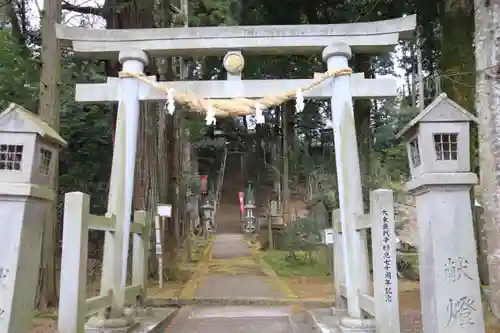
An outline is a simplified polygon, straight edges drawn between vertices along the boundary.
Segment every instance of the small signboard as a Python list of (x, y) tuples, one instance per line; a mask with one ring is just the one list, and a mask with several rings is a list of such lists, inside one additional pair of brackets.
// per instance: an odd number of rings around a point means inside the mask
[(162, 217), (168, 217), (170, 218), (172, 214), (172, 205), (168, 204), (162, 204), (157, 206), (157, 215), (161, 216)]
[(328, 228), (323, 230), (322, 240), (323, 244), (329, 245), (334, 243), (334, 239), (333, 230), (332, 228)]

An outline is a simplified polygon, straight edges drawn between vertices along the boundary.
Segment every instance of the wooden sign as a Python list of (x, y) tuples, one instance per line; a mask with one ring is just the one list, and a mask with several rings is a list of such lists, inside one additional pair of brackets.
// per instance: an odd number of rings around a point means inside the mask
[(170, 218), (172, 214), (172, 205), (168, 204), (161, 204), (163, 205), (158, 205), (157, 210), (157, 215), (161, 216), (162, 217), (168, 217)]
[(332, 244), (334, 243), (334, 239), (333, 228), (328, 228), (323, 230), (322, 239), (323, 244), (328, 245)]

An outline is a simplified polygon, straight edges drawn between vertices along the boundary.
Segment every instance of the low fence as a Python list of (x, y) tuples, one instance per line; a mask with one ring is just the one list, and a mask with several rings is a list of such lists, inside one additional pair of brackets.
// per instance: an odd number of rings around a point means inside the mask
[[(110, 310), (114, 304), (141, 305), (146, 295), (147, 281), (147, 263), (150, 225), (146, 220), (146, 211), (137, 211), (134, 215), (134, 221), (130, 227), (130, 232), (133, 236), (132, 275), (132, 284), (123, 290), (117, 285), (107, 290), (101, 290), (100, 296), (86, 298), (87, 276), (88, 236), (90, 230), (98, 230), (111, 232), (115, 231), (116, 217), (97, 216), (89, 213), (89, 205), (90, 199), (89, 195), (79, 192), (73, 192), (65, 195), (65, 200), (63, 226), (62, 257), (60, 283), (60, 294), (58, 320), (58, 327), (59, 333), (79, 333), (83, 331), (86, 318), (103, 310)], [(121, 262), (121, 253), (113, 254), (117, 262)], [(114, 238), (124, 237), (116, 232)], [(122, 290), (122, 294), (113, 291)], [(105, 247), (110, 245), (105, 243)]]
[[(392, 190), (379, 189), (371, 192), (370, 199), (370, 214), (365, 214), (357, 219), (355, 229), (359, 232), (371, 228), (373, 271), (373, 294), (358, 291), (357, 294), (359, 307), (367, 314), (376, 318), (377, 332), (392, 333), (400, 333), (398, 286), (396, 259), (396, 243), (394, 215), (394, 202)], [(347, 289), (345, 275), (343, 255), (344, 247), (344, 238), (342, 234), (339, 208), (333, 212), (334, 230), (334, 276), (337, 306), (346, 305)], [(348, 251), (354, 251), (354, 253), (363, 253), (360, 251), (367, 251), (367, 247), (359, 249), (353, 249), (348, 246)]]

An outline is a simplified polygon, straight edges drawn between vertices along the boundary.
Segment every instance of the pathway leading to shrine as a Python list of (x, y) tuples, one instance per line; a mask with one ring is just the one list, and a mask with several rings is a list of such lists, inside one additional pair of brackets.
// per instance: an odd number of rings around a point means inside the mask
[(273, 299), (294, 299), (295, 296), (267, 264), (261, 258), (257, 249), (240, 234), (221, 234), (216, 236), (213, 242), (210, 254), (206, 260), (200, 264), (198, 269), (182, 292), (181, 298), (195, 298), (201, 301), (218, 299), (225, 300), (230, 304), (237, 300), (243, 300), (252, 305), (230, 305), (214, 306), (207, 305), (185, 306), (167, 328), (168, 333), (222, 332), (235, 333), (255, 333), (264, 331), (273, 333), (286, 332), (314, 332), (313, 326), (307, 315), (296, 306), (272, 306), (266, 303)]

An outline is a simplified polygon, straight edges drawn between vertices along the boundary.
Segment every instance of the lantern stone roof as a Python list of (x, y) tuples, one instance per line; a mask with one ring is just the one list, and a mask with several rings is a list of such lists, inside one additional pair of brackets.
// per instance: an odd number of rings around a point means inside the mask
[[(41, 136), (41, 137), (52, 141), (63, 147), (67, 146), (67, 142), (50, 126), (36, 115), (19, 105), (12, 102), (4, 111), (0, 113), (0, 131), (6, 131), (30, 133), (36, 133)], [(4, 128), (1, 126), (7, 126)]]
[(478, 119), (471, 113), (449, 98), (446, 93), (442, 93), (420, 113), (407, 124), (401, 131), (396, 134), (396, 138), (398, 139), (404, 135), (418, 124), (422, 122), (473, 122), (478, 123)]

